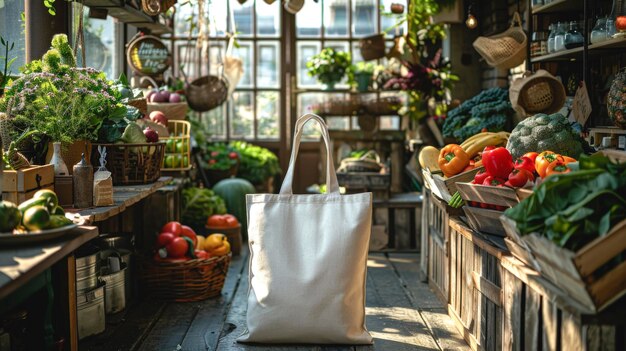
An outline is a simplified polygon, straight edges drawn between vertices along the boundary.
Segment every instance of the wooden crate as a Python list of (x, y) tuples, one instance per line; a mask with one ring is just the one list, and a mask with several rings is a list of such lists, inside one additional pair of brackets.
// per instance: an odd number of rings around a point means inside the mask
[(458, 182), (456, 185), (459, 192), (463, 200), (470, 201), (475, 201), (483, 203), (508, 207), (512, 207), (516, 205), (524, 198), (533, 192), (525, 189), (514, 189), (507, 187), (488, 186), (484, 185), (473, 184), (469, 182)]
[(16, 171), (12, 170), (4, 170), (2, 176), (2, 199), (8, 201), (18, 204), (32, 198), (35, 192), (42, 189), (54, 190), (54, 170), (53, 165), (45, 165), (41, 166), (31, 166), (28, 168)]
[(505, 242), (510, 252), (518, 259), (530, 267), (540, 272), (540, 267), (532, 252), (524, 240), (522, 240), (521, 235), (517, 232), (514, 221), (504, 215), (501, 215), (500, 219), (506, 234)]
[(504, 213), (501, 211), (467, 206), (463, 206), (463, 210), (468, 220), (468, 223), (472, 229), (484, 233), (501, 236), (505, 236), (505, 231), (499, 217)]
[(450, 300), (448, 310), (459, 331), (464, 337), (473, 350), (500, 350), (502, 343), (502, 321), (503, 315), (502, 292), (502, 270), (500, 261), (506, 253), (503, 249), (497, 247), (488, 241), (489, 237), (474, 232), (457, 219), (451, 219), (449, 222), (450, 228)]
[(510, 255), (501, 260), (503, 271), (503, 328), (502, 349), (515, 351), (532, 350), (555, 350), (559, 351), (580, 350), (605, 350), (609, 351), (624, 350), (626, 345), (626, 323), (623, 318), (623, 312), (626, 308), (626, 298), (622, 298), (610, 309), (598, 314), (589, 315), (580, 312), (581, 306), (560, 289), (545, 279), (536, 271)]
[(446, 201), (449, 201), (451, 197), (457, 190), (456, 182), (470, 182), (478, 172), (484, 168), (480, 167), (475, 169), (459, 174), (449, 178), (445, 178), (441, 175), (432, 173), (426, 169), (422, 169), (423, 178), (426, 185), (437, 197)]

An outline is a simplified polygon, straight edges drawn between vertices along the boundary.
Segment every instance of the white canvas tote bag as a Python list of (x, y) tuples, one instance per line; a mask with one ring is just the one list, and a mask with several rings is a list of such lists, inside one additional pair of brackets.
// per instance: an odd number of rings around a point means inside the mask
[[(265, 343), (360, 344), (372, 344), (372, 338), (365, 326), (365, 290), (368, 248), (371, 230), (372, 212), (372, 193), (340, 195), (327, 128), (323, 120), (318, 115), (308, 114), (297, 120), (290, 163), (279, 194), (247, 194), (248, 228), (250, 253), (247, 330), (237, 341)], [(327, 169), (326, 176), (327, 193), (318, 195), (292, 195), (292, 185), (296, 160), (304, 124), (312, 119), (319, 123), (326, 150)]]

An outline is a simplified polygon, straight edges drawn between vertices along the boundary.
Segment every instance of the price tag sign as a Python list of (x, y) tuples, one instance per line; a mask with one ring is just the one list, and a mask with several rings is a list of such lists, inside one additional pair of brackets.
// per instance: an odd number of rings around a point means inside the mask
[(171, 59), (168, 48), (165, 45), (159, 38), (152, 36), (142, 36), (133, 41), (128, 45), (127, 54), (127, 60), (131, 68), (136, 72), (145, 75), (157, 75), (162, 73), (169, 68)]
[(589, 97), (585, 82), (581, 81), (577, 90), (574, 97), (573, 103), (573, 107), (572, 111), (573, 113), (574, 121), (578, 122), (580, 125), (584, 126), (592, 111), (592, 106)]

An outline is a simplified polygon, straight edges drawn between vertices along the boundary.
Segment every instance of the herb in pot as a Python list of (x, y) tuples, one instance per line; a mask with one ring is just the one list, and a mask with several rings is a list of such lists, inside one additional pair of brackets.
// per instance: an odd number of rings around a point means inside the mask
[(308, 74), (312, 77), (316, 77), (319, 82), (326, 85), (331, 90), (335, 84), (342, 80), (345, 75), (349, 70), (351, 66), (351, 58), (349, 53), (337, 51), (331, 48), (325, 48), (318, 54), (313, 56), (306, 64), (308, 70)]

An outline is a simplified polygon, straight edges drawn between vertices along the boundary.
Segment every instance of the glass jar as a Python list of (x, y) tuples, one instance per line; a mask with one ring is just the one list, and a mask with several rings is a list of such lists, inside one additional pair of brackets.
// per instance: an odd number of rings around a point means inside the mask
[(558, 22), (556, 31), (554, 39), (554, 52), (565, 50), (565, 35), (567, 31), (567, 23), (564, 23)]
[(592, 30), (590, 36), (590, 40), (591, 44), (593, 44), (601, 42), (607, 40), (606, 18), (599, 18), (596, 22), (596, 24)]
[(564, 43), (566, 49), (570, 49), (581, 46), (583, 45), (584, 39), (583, 35), (578, 31), (578, 25), (576, 21), (571, 21), (569, 27), (569, 31), (565, 34)]
[(610, 17), (606, 19), (607, 38), (607, 39), (611, 39), (616, 33), (617, 32), (615, 24), (615, 19), (611, 17)]
[(547, 54), (547, 32), (532, 32), (532, 39), (531, 43), (530, 50), (531, 57), (539, 56)]
[(547, 51), (548, 53), (552, 53), (555, 52), (554, 47), (554, 39), (556, 32), (556, 24), (550, 24), (549, 27), (549, 33), (547, 41)]

